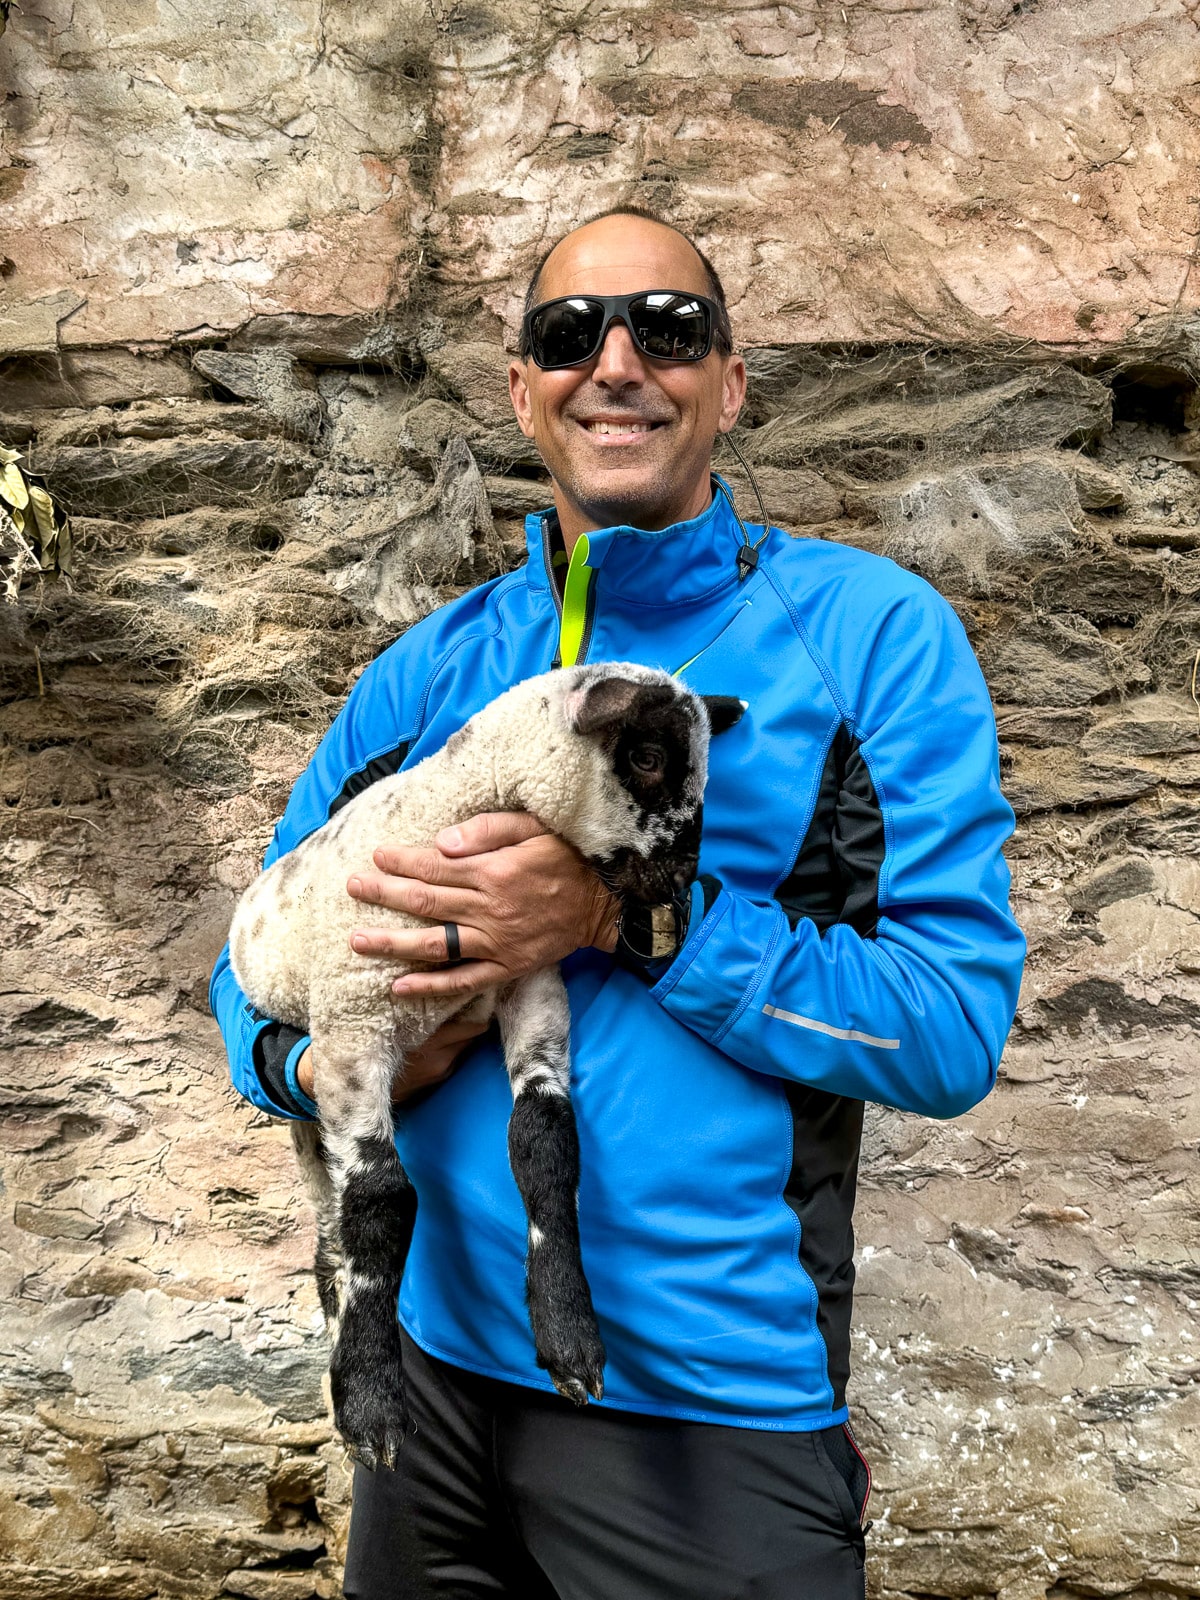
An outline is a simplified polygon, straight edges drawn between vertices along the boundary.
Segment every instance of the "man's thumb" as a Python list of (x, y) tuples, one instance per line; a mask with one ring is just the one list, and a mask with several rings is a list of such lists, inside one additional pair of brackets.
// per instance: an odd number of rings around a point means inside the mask
[(496, 850), (519, 844), (547, 831), (532, 813), (516, 812), (481, 813), (459, 825), (442, 830), (436, 838), (437, 849), (449, 856), (468, 856)]

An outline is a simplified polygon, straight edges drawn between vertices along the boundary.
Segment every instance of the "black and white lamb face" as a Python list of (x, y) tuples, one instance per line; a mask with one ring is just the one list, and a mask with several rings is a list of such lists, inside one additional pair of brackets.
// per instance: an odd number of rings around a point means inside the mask
[(742, 703), (728, 696), (698, 697), (666, 672), (622, 662), (573, 669), (574, 680), (563, 707), (575, 731), (593, 738), (605, 755), (618, 791), (612, 795), (631, 823), (627, 841), (594, 862), (603, 879), (622, 899), (651, 905), (666, 902), (692, 882), (697, 870), (710, 733), (732, 726), (742, 714)]

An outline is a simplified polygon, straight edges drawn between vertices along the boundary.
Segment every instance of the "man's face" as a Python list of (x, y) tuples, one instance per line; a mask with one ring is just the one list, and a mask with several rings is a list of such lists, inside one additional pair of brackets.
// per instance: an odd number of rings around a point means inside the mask
[[(510, 364), (510, 393), (522, 433), (533, 438), (554, 480), (562, 529), (571, 541), (581, 531), (625, 522), (652, 531), (700, 513), (709, 504), (709, 463), (715, 436), (734, 427), (746, 390), (742, 358), (713, 351), (701, 362), (674, 363), (642, 355), (624, 324), (613, 323), (597, 356), (582, 366), (544, 372), (532, 360)], [(537, 296), (538, 303), (574, 294), (620, 295), (652, 290), (679, 290), (709, 295), (706, 271), (688, 242), (669, 228), (638, 218), (617, 216), (583, 226), (560, 243), (543, 268)]]

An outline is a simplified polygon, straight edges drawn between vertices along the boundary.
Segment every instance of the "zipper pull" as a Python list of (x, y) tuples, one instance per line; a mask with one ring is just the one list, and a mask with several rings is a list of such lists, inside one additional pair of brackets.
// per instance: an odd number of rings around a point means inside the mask
[(742, 545), (737, 553), (736, 562), (739, 573), (739, 582), (743, 582), (757, 567), (759, 558), (758, 547), (747, 542)]

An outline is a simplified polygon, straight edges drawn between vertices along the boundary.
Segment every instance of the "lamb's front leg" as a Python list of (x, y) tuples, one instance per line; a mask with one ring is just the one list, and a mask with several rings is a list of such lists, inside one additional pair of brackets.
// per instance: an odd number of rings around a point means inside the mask
[(526, 1288), (538, 1364), (547, 1370), (557, 1389), (577, 1404), (602, 1397), (605, 1353), (582, 1264), (578, 1225), (579, 1144), (574, 1113), (570, 1098), (570, 1016), (566, 990), (556, 967), (519, 981), (499, 999), (498, 1014), (514, 1104), (509, 1126), (509, 1161), (525, 1206), (528, 1223)]
[(320, 1037), (314, 1029), (314, 1083), (334, 1194), (334, 1207), (342, 1257), (336, 1339), (329, 1370), (335, 1423), (353, 1457), (371, 1469), (380, 1461), (394, 1468), (407, 1428), (396, 1300), (416, 1214), (416, 1196), (396, 1153), (392, 1135), (391, 1086), (399, 1062), (392, 1041), (379, 1041), (365, 1052), (346, 1041)]

